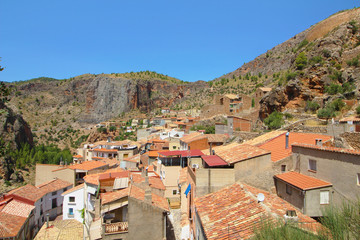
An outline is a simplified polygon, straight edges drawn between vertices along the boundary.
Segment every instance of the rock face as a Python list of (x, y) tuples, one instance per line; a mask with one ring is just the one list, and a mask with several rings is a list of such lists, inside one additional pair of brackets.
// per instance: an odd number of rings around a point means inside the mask
[[(33, 147), (33, 139), (30, 127), (21, 116), (16, 114), (2, 102), (0, 102), (0, 126), (2, 126), (0, 129), (0, 136), (1, 142), (0, 146), (2, 155), (7, 148), (14, 150), (19, 149), (22, 145), (26, 143)], [(13, 178), (19, 179), (18, 174), (14, 176), (14, 168), (12, 167), (16, 164), (10, 159), (3, 156), (0, 157), (0, 176), (8, 180), (12, 177)]]
[[(202, 90), (207, 87), (207, 83), (200, 81), (193, 83), (176, 83), (167, 81), (157, 80), (128, 79), (121, 77), (117, 77), (111, 74), (102, 74), (98, 75), (86, 74), (70, 79), (61, 81), (57, 80), (44, 82), (27, 82), (17, 85), (16, 88), (20, 95), (14, 102), (18, 100), (25, 99), (29, 102), (29, 106), (25, 111), (32, 108), (32, 111), (26, 113), (27, 118), (35, 119), (34, 112), (38, 112), (38, 116), (54, 113), (54, 108), (60, 117), (68, 116), (67, 114), (80, 123), (96, 123), (107, 120), (120, 115), (133, 109), (137, 109), (143, 112), (148, 112), (157, 107), (169, 106), (174, 103), (190, 98), (195, 93)], [(50, 119), (55, 116), (49, 116)]]

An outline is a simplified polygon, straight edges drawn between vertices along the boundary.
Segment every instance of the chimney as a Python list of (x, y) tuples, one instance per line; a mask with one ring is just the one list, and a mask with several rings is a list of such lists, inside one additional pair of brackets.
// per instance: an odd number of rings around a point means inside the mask
[(212, 143), (210, 143), (210, 155), (212, 155)]
[(315, 145), (320, 146), (322, 146), (323, 142), (322, 144), (322, 139), (315, 139)]
[(108, 143), (111, 142), (111, 138), (109, 137), (107, 137), (107, 141)]
[(285, 141), (285, 149), (288, 149), (289, 147), (289, 132), (287, 132), (285, 136), (286, 136)]
[(145, 170), (145, 180), (146, 186), (149, 186), (149, 182), (148, 171), (148, 166)]

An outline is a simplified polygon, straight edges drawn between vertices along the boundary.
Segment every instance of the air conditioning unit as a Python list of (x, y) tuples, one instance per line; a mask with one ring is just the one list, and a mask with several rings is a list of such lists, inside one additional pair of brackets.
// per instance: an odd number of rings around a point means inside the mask
[(192, 168), (198, 169), (199, 167), (199, 165), (197, 164), (192, 164)]

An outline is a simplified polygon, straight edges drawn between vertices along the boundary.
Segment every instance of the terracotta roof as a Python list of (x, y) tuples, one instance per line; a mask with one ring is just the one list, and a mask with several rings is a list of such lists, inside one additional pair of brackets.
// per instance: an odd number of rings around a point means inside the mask
[(286, 172), (288, 173), (279, 174), (274, 176), (274, 177), (292, 185), (302, 190), (307, 190), (332, 186), (332, 184), (328, 182), (312, 177), (308, 176), (295, 172)]
[[(149, 183), (150, 187), (162, 190), (164, 190), (166, 189), (162, 181), (159, 176), (149, 176)], [(135, 183), (145, 182), (145, 178), (140, 175), (142, 174), (137, 174), (131, 173), (133, 180), (134, 184)]]
[(121, 141), (111, 141), (113, 142), (102, 141), (96, 142), (92, 145), (97, 146), (101, 145), (114, 146), (120, 146), (126, 144), (124, 145), (129, 145), (133, 144), (133, 142), (129, 140), (125, 140)]
[[(282, 219), (288, 209), (294, 209), (292, 205), (275, 195), (244, 184), (236, 183), (218, 191), (195, 199), (195, 205), (198, 213), (207, 239), (249, 239), (254, 235), (254, 231), (261, 223), (266, 218), (272, 218), (276, 216)], [(315, 229), (313, 228), (321, 225), (311, 218), (296, 210), (299, 220), (304, 228)], [(264, 194), (265, 198), (264, 202), (258, 203), (256, 196), (260, 193)]]
[(140, 161), (140, 154), (137, 154), (130, 157), (122, 159), (125, 161), (139, 163)]
[[(95, 169), (106, 166), (107, 164), (102, 161), (86, 161), (79, 164), (69, 165), (68, 168), (70, 169), (79, 170), (83, 170), (88, 171), (94, 169)], [(102, 160), (104, 160), (103, 158)]]
[(350, 149), (340, 148), (325, 146), (320, 146), (311, 144), (299, 143), (295, 143), (291, 145), (294, 147), (301, 147), (305, 148), (321, 150), (321, 151), (334, 152), (347, 154), (356, 155), (360, 155), (360, 151), (358, 150), (354, 150)]
[[(156, 194), (152, 193), (152, 205), (153, 205), (162, 209), (166, 211), (169, 211), (169, 205), (167, 199)], [(130, 197), (137, 199), (141, 201), (144, 201), (145, 197), (145, 190), (142, 189), (134, 185), (131, 185), (130, 190)]]
[(210, 143), (217, 142), (222, 142), (222, 143), (226, 142), (227, 139), (229, 139), (229, 135), (227, 134), (203, 134), (208, 138), (208, 142)]
[(198, 132), (195, 132), (187, 135), (185, 135), (181, 138), (179, 139), (182, 141), (186, 143), (189, 143), (195, 140), (196, 139), (204, 138), (205, 137), (202, 133)]
[(15, 195), (29, 200), (35, 202), (39, 199), (44, 195), (40, 189), (30, 184), (27, 184), (27, 185), (17, 188), (8, 192), (7, 195)]
[(159, 152), (160, 157), (178, 156), (179, 154), (182, 157), (189, 157), (200, 156), (204, 155), (202, 151), (200, 150), (177, 150), (173, 151), (163, 151)]
[(100, 148), (97, 148), (93, 149), (90, 151), (97, 152), (112, 153), (116, 153), (119, 151), (116, 149), (112, 149)]
[(351, 116), (349, 117), (348, 117), (340, 119), (340, 122), (346, 122), (351, 121), (356, 122), (360, 122), (360, 118), (359, 118), (355, 116)]
[(35, 207), (36, 206), (32, 205), (13, 199), (15, 200), (12, 200), (3, 207), (5, 208), (2, 208), (1, 212), (17, 216), (27, 218)]
[(271, 158), (273, 162), (275, 162), (285, 158), (291, 155), (292, 154), (292, 150), (291, 145), (294, 143), (298, 143), (315, 144), (315, 139), (320, 139), (324, 142), (328, 141), (332, 139), (332, 137), (327, 135), (308, 133), (304, 133), (290, 132), (289, 135), (289, 146), (286, 150), (285, 145), (285, 138), (286, 133), (282, 134), (275, 138), (263, 144), (259, 145), (259, 147), (266, 150), (271, 151)]
[(50, 181), (39, 185), (37, 186), (36, 187), (40, 189), (44, 194), (60, 190), (61, 189), (68, 187), (73, 185), (69, 182), (59, 179), (54, 179)]
[(83, 238), (83, 224), (80, 222), (76, 220), (72, 219), (68, 219), (66, 220), (60, 220), (50, 221), (49, 224), (49, 228), (46, 227), (46, 223), (45, 225), (44, 223), (40, 230), (35, 237), (34, 240), (46, 240), (50, 239), (65, 240), (69, 239), (76, 240), (82, 240)]
[(144, 154), (145, 156), (145, 154), (152, 158), (154, 158), (158, 157), (158, 152), (163, 151), (165, 150), (161, 150), (159, 151), (149, 151)]
[(125, 171), (124, 169), (120, 168), (116, 168), (114, 169), (109, 169), (101, 173), (91, 174), (86, 175), (84, 178), (85, 182), (90, 184), (97, 185), (98, 185), (100, 177), (102, 179), (110, 178), (113, 176), (114, 179), (116, 175), (117, 176), (119, 177), (118, 173), (122, 175), (120, 176), (127, 177), (129, 176), (129, 171)]
[(93, 155), (92, 160), (101, 160), (105, 158), (103, 157), (94, 157)]
[(115, 158), (111, 159), (109, 158), (105, 158), (100, 160), (99, 161), (104, 163), (110, 166), (108, 167), (111, 168), (115, 167), (119, 165), (119, 161)]
[(266, 133), (250, 140), (246, 141), (245, 143), (250, 145), (257, 146), (271, 140), (272, 139), (279, 136), (280, 135), (286, 133), (286, 131), (272, 131), (267, 133)]
[(68, 190), (61, 194), (63, 196), (75, 191), (83, 188), (84, 187), (84, 183), (81, 184)]
[[(223, 146), (214, 147), (213, 150), (215, 151), (215, 155), (219, 156), (222, 159), (226, 162), (230, 164), (233, 164), (237, 162), (268, 154), (270, 154), (270, 151), (265, 150), (258, 147), (245, 144), (231, 143), (231, 144)], [(204, 154), (209, 155), (210, 155), (210, 151), (208, 148), (207, 150), (203, 150)]]
[(207, 165), (211, 167), (216, 166), (227, 166), (228, 164), (228, 163), (221, 159), (219, 156), (215, 155), (204, 155), (200, 157), (207, 163)]
[(22, 217), (10, 214), (4, 212), (0, 212), (0, 238), (5, 238), (16, 237), (19, 232), (27, 219), (27, 217)]
[(127, 197), (129, 194), (129, 188), (125, 188), (120, 190), (104, 193), (101, 193), (100, 196), (101, 200), (101, 204), (104, 205), (122, 198), (125, 197)]
[(74, 155), (73, 158), (83, 158), (82, 155)]

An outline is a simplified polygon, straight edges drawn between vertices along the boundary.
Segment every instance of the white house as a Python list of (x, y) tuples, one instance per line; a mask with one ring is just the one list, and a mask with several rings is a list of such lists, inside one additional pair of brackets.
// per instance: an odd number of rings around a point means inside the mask
[(63, 198), (63, 220), (70, 219), (74, 219), (82, 223), (84, 219), (83, 220), (82, 212), (84, 208), (84, 184), (81, 184), (77, 186), (71, 189), (70, 189), (62, 194)]

